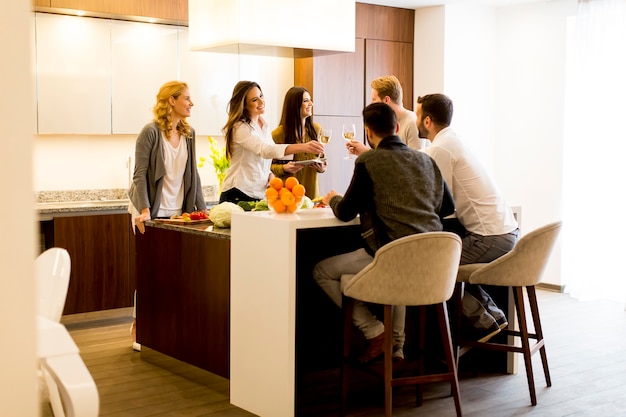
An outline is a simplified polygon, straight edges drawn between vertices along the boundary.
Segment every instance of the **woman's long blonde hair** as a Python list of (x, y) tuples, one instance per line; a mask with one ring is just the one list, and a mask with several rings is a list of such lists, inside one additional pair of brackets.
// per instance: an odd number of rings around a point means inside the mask
[(232, 153), (232, 149), (233, 131), (235, 124), (241, 121), (248, 123), (251, 121), (249, 113), (245, 106), (245, 101), (247, 94), (252, 88), (257, 87), (262, 93), (262, 91), (258, 83), (251, 81), (239, 81), (234, 88), (232, 95), (227, 108), (228, 116), (228, 120), (226, 124), (223, 128), (223, 132), (225, 136), (226, 148), (226, 157), (230, 160)]
[[(156, 97), (156, 103), (153, 108), (154, 120), (165, 135), (169, 139), (173, 129), (171, 116), (172, 112), (172, 107), (169, 102), (170, 97), (177, 99), (188, 86), (185, 82), (175, 81), (171, 81), (164, 84), (160, 89)], [(191, 128), (186, 121), (186, 118), (182, 118), (176, 127), (181, 136), (189, 136), (191, 132)]]

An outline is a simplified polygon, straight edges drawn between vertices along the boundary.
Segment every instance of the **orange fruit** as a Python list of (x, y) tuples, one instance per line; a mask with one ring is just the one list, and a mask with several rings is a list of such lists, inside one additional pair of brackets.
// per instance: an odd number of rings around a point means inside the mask
[(283, 187), (284, 188), (281, 188), (278, 192), (278, 196), (279, 198), (283, 196), (282, 195), (286, 192), (290, 192), (289, 191), (288, 189)]
[(289, 205), (295, 204), (296, 200), (294, 195), (290, 191), (286, 191), (281, 195), (280, 199), (282, 203), (286, 206), (291, 206)]
[(282, 203), (280, 199), (277, 199), (271, 203), (272, 207), (276, 213), (282, 213), (286, 211), (286, 205)]
[(294, 186), (298, 185), (299, 183), (298, 179), (294, 177), (288, 177), (285, 181), (285, 187), (289, 189), (290, 190), (292, 190)]
[(270, 180), (269, 186), (273, 188), (277, 190), (277, 191), (283, 188), (283, 183), (281, 178), (275, 177)]
[(278, 198), (278, 192), (275, 188), (271, 187), (269, 187), (266, 191), (265, 193), (268, 203), (270, 203), (274, 201)]
[(301, 184), (296, 184), (291, 190), (293, 194), (297, 197), (301, 197), (304, 196), (305, 192), (306, 191), (304, 186)]
[(300, 203), (303, 199), (303, 196), (295, 196), (296, 203)]
[(299, 204), (295, 203), (294, 204), (287, 206), (287, 212), (292, 213), (296, 211), (298, 207), (298, 205)]

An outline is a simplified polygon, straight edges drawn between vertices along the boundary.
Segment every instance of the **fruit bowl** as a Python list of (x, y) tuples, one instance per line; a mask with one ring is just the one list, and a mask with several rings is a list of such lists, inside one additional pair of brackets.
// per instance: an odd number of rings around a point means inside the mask
[(288, 206), (283, 203), (279, 199), (272, 202), (268, 202), (268, 206), (270, 211), (276, 213), (293, 213), (301, 210), (302, 205), (304, 201), (301, 199), (293, 204)]
[(303, 185), (299, 184), (298, 180), (294, 177), (288, 177), (283, 184), (282, 179), (275, 177), (270, 182), (270, 184), (265, 193), (270, 211), (277, 213), (293, 213), (301, 209), (304, 200), (305, 190)]

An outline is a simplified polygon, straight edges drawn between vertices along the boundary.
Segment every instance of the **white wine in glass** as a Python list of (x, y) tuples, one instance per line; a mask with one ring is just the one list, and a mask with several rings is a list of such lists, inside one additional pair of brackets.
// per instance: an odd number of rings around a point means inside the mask
[[(342, 134), (344, 138), (347, 142), (354, 140), (356, 132), (356, 129), (354, 124), (343, 124)], [(355, 159), (355, 155), (349, 154), (348, 156), (343, 159), (351, 160)]]
[[(332, 129), (321, 129), (318, 133), (318, 141), (325, 147), (326, 144), (328, 144), (332, 136)], [(320, 159), (325, 159), (326, 157), (325, 152), (319, 155)]]
[(324, 145), (326, 145), (330, 140), (332, 136), (332, 130), (330, 129), (321, 129), (318, 136), (318, 141)]

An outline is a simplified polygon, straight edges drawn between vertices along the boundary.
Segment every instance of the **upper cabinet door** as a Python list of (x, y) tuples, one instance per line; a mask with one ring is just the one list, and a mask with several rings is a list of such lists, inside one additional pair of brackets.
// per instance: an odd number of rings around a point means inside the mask
[(152, 109), (156, 102), (156, 96), (161, 86), (169, 81), (176, 80), (178, 76), (178, 34), (179, 28), (175, 26), (111, 20), (112, 70), (111, 106), (112, 110), (112, 134), (138, 134), (144, 125), (153, 119)]
[(111, 81), (111, 62), (110, 21), (106, 20), (44, 14), (36, 13), (37, 98), (38, 130), (40, 134), (72, 133), (79, 134), (111, 134), (111, 103), (110, 99)]

